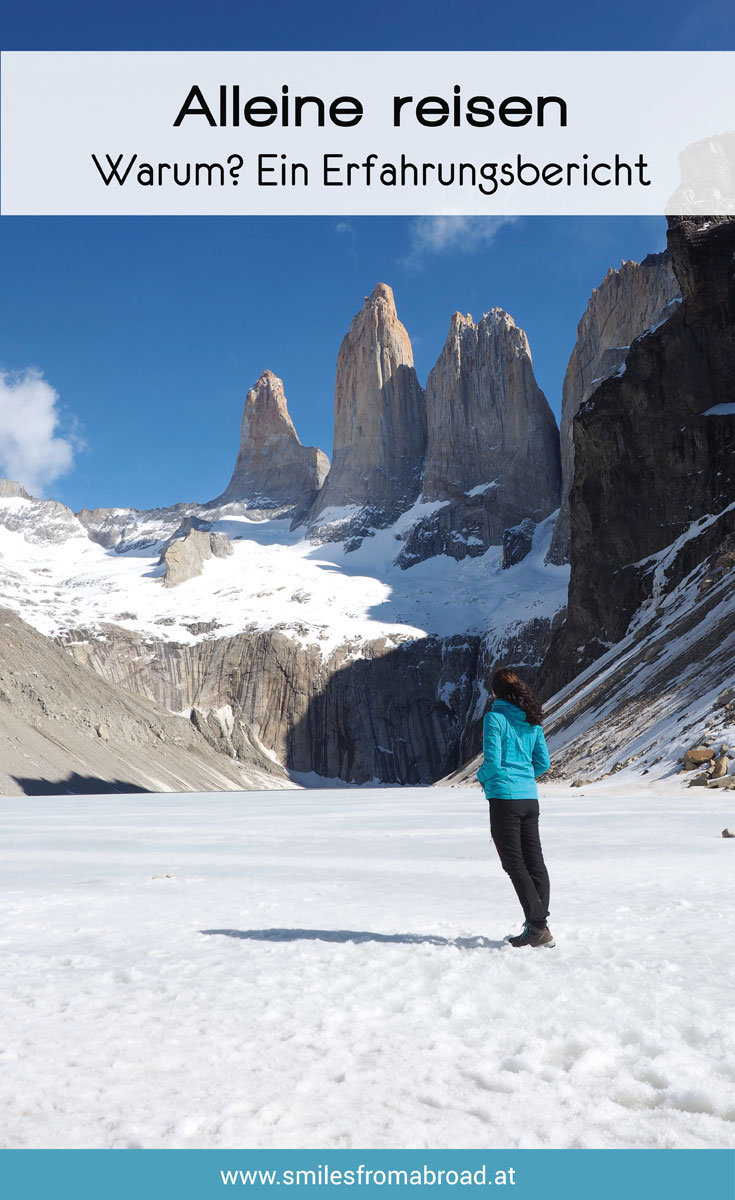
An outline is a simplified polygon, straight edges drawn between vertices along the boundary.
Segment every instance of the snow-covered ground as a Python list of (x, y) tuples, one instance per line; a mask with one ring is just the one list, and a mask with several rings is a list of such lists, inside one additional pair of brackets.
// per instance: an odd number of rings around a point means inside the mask
[[(235, 635), (245, 628), (278, 629), (295, 640), (320, 645), (325, 654), (350, 639), (422, 637), (425, 633), (445, 636), (493, 629), (499, 637), (535, 618), (551, 618), (566, 601), (569, 568), (543, 564), (553, 529), (553, 516), (538, 526), (532, 550), (523, 561), (504, 572), (501, 547), (491, 547), (485, 554), (458, 561), (443, 554), (404, 571), (394, 562), (404, 545), (399, 538), (437, 505), (417, 504), (389, 528), (366, 537), (359, 549), (348, 554), (340, 541), (315, 545), (285, 519), (252, 519), (236, 509), (199, 513), (212, 521), (212, 528), (232, 538), (233, 556), (208, 560), (201, 576), (165, 590), (159, 558), (164, 541), (175, 531), (184, 514), (178, 511), (158, 518), (137, 514), (132, 528), (146, 543), (121, 554), (89, 540), (81, 523), (67, 510), (49, 512), (47, 503), (13, 497), (0, 499), (0, 605), (7, 605), (46, 636), (82, 626), (94, 631), (107, 622), (160, 639), (189, 644), (206, 637)], [(207, 633), (195, 628), (203, 622), (212, 627)]]
[(719, 835), (733, 820), (733, 794), (668, 784), (624, 785), (573, 790), (542, 788), (543, 838), (551, 873), (554, 950), (513, 950), (501, 938), (520, 927), (520, 910), (489, 840), (486, 805), (479, 791), (463, 789), (358, 790), (200, 796), (25, 798), (0, 801), (2, 889), (1, 1137), (5, 1147), (732, 1147), (735, 1117), (734, 975), (731, 906), (734, 842)]

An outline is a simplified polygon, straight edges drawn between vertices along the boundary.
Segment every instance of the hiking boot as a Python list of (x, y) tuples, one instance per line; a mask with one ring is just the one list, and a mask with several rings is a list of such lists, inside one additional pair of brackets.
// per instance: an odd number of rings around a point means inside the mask
[(522, 931), (519, 935), (508, 939), (509, 943), (516, 948), (524, 946), (554, 948), (555, 942), (549, 929), (539, 929), (533, 926), (529, 922), (525, 922)]

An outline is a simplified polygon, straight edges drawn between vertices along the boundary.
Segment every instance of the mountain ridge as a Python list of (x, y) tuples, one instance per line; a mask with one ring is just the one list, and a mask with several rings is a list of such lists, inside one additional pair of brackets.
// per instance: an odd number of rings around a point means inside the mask
[[(468, 315), (454, 314), (449, 335), (423, 394), (412, 366), (411, 341), (397, 317), (392, 289), (379, 283), (356, 315), (340, 348), (334, 410), (342, 426), (336, 445), (361, 426), (357, 455), (336, 455), (320, 489), (314, 490), (319, 451), (301, 446), (287, 408), (282, 381), (265, 371), (246, 397), (237, 465), (225, 493), (203, 504), (183, 503), (157, 510), (83, 510), (79, 513), (0, 488), (0, 553), (15, 555), (0, 600), (22, 608), (25, 616), (68, 653), (109, 681), (166, 709), (192, 714), (198, 729), (231, 754), (219, 713), (233, 712), (269, 754), (291, 771), (333, 775), (345, 782), (429, 783), (458, 768), (478, 750), (492, 671), (499, 661), (513, 661), (532, 681), (577, 617), (568, 611), (563, 625), (569, 567), (550, 560), (560, 491), (558, 430), (534, 377), (528, 339), (505, 311), (491, 308), (476, 325)], [(599, 380), (573, 421), (575, 435), (612, 381)], [(175, 547), (184, 567), (164, 592), (167, 548)], [(227, 557), (192, 554), (188, 565), (187, 539)], [(417, 426), (395, 437), (396, 423), (423, 412)], [(365, 467), (387, 467), (379, 489)], [(637, 346), (626, 350), (628, 372), (636, 373)]]

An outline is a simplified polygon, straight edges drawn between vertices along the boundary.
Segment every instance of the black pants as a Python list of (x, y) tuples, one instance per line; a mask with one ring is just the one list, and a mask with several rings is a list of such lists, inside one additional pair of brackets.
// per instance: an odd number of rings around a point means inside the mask
[(537, 799), (510, 800), (491, 798), (489, 802), (491, 834), (500, 858), (503, 869), (508, 873), (516, 891), (527, 921), (536, 928), (545, 928), (549, 910), (550, 885), (539, 837), (539, 805)]

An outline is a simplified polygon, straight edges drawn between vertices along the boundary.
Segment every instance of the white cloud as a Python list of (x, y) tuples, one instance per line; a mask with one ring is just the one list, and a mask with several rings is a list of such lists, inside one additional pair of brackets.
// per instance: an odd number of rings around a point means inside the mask
[(350, 221), (346, 220), (340, 220), (334, 224), (333, 228), (335, 233), (341, 240), (349, 258), (354, 262), (358, 261), (357, 248), (357, 236), (354, 227)]
[(0, 474), (21, 484), (34, 495), (42, 495), (48, 486), (74, 466), (74, 452), (82, 447), (81, 439), (72, 431), (61, 437), (60, 430), (61, 417), (58, 394), (37, 369), (29, 369), (19, 374), (0, 373)]
[(516, 222), (519, 218), (513, 216), (479, 217), (448, 215), (440, 215), (428, 217), (418, 217), (411, 222), (410, 231), (411, 243), (409, 253), (404, 259), (404, 265), (417, 268), (429, 254), (469, 254), (490, 246), (502, 228)]

